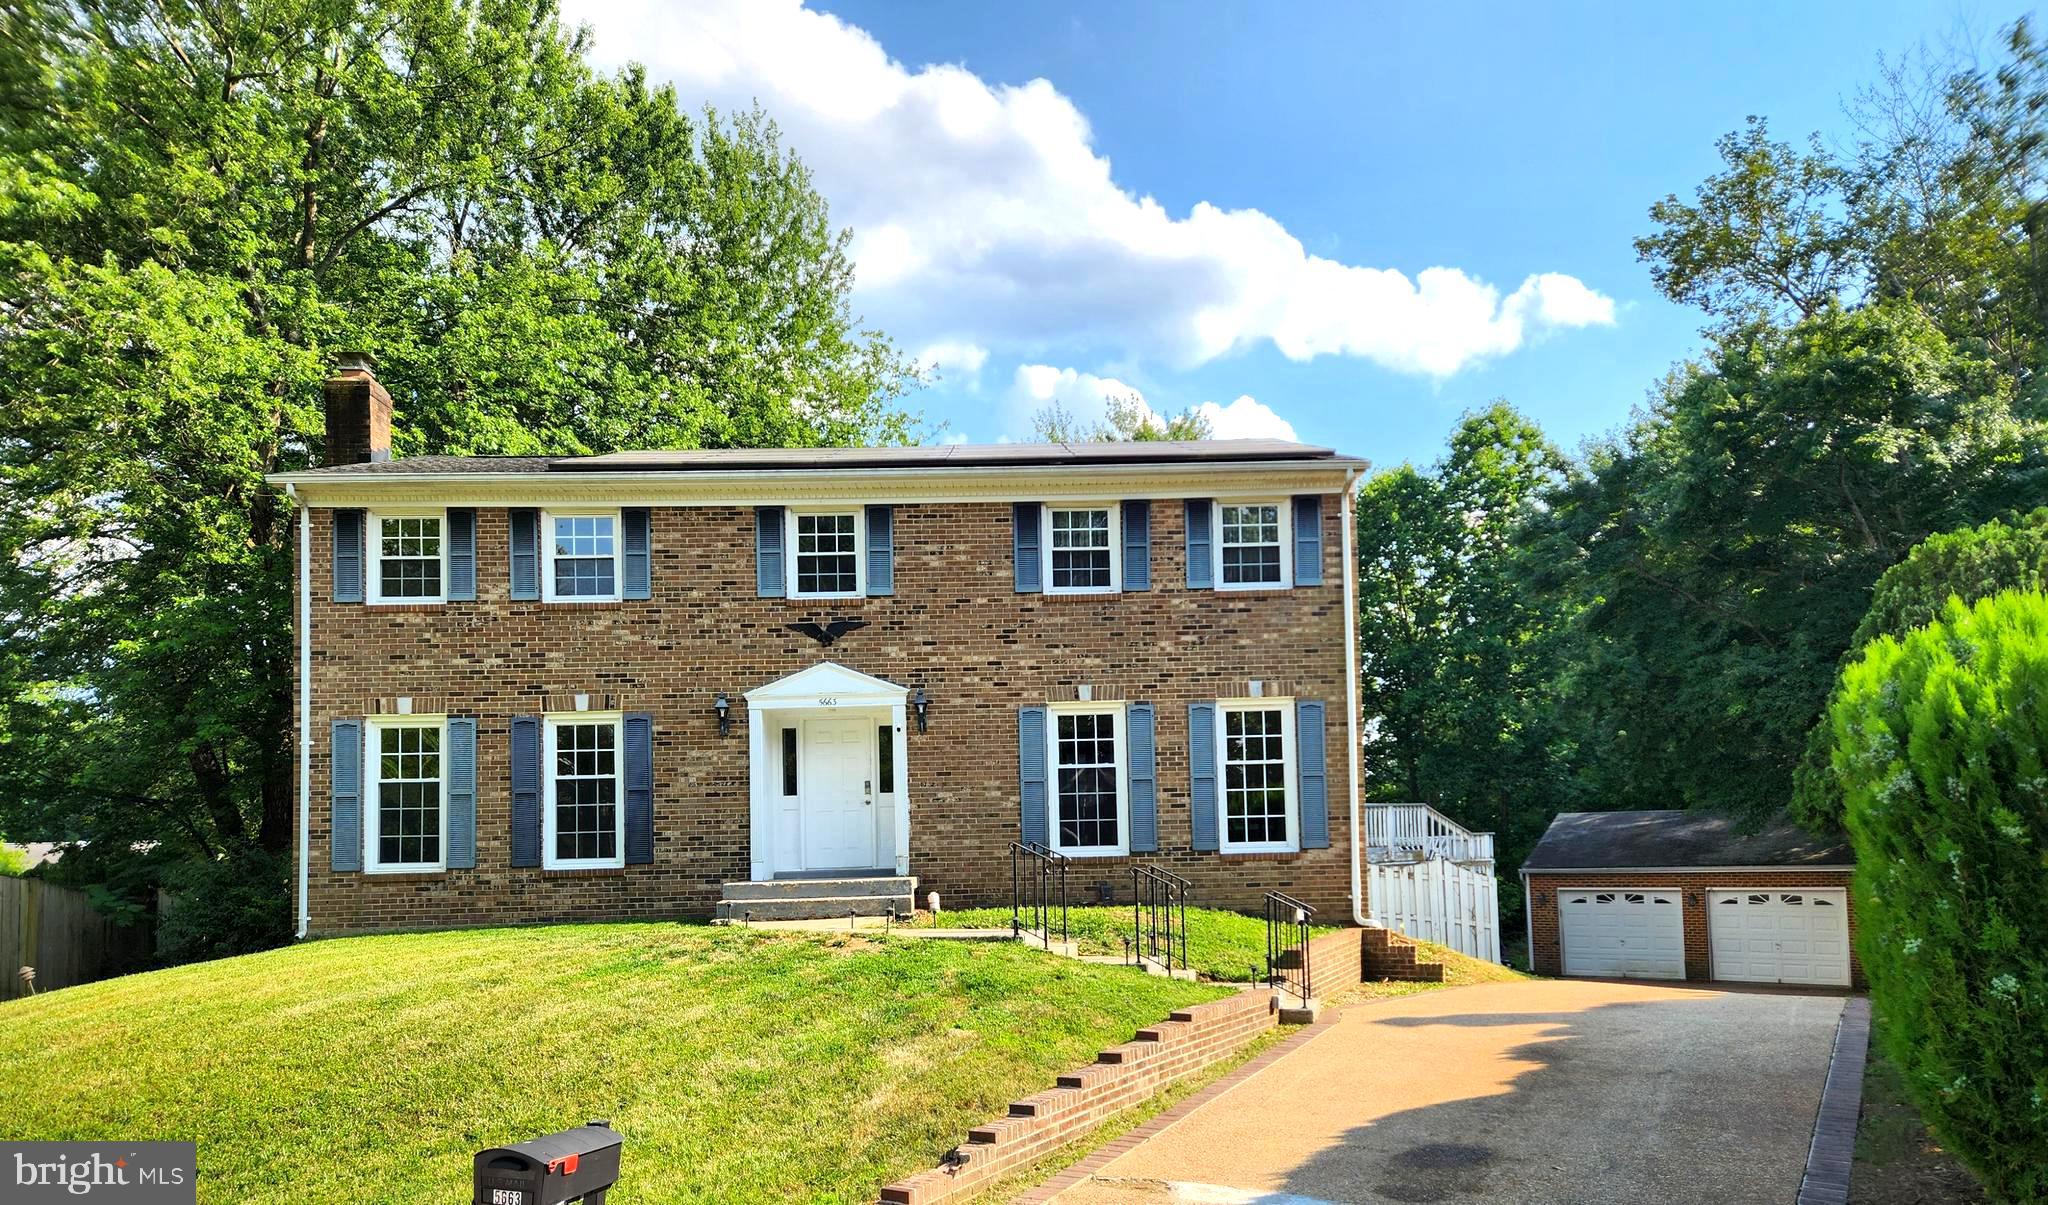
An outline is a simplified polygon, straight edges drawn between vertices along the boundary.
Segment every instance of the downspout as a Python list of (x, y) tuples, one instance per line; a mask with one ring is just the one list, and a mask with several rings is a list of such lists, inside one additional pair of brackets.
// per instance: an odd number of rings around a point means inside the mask
[(1362, 866), (1362, 826), (1360, 744), (1358, 725), (1359, 691), (1356, 622), (1356, 581), (1354, 513), (1356, 483), (1364, 474), (1359, 471), (1347, 474), (1341, 510), (1342, 520), (1341, 542), (1343, 557), (1342, 574), (1346, 640), (1346, 723), (1348, 738), (1351, 867), (1350, 878), (1353, 923), (1362, 927), (1371, 923), (1366, 913)]
[(1533, 919), (1533, 900), (1529, 883), (1529, 876), (1525, 868), (1518, 873), (1523, 887), (1525, 919), (1525, 947), (1529, 973), (1534, 974)]
[[(296, 515), (299, 539), (298, 608), (297, 624), (298, 634), (298, 813), (297, 834), (298, 856), (297, 884), (298, 908), (297, 939), (305, 939), (310, 927), (309, 882), (310, 758), (312, 747), (310, 724), (311, 655), (310, 638), (311, 616), (310, 585), (311, 541), (308, 509), (300, 503)], [(287, 484), (286, 491), (296, 505), (300, 502), (295, 486)]]

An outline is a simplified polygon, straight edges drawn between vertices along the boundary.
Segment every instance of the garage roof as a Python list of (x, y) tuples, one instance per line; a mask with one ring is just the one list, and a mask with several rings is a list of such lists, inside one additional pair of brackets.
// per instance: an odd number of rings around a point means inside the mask
[(1646, 810), (1560, 813), (1523, 863), (1524, 871), (1659, 868), (1664, 869), (1754, 867), (1839, 867), (1853, 864), (1853, 853), (1844, 838), (1817, 836), (1785, 820), (1748, 835), (1737, 832), (1733, 818), (1709, 812), (1684, 810)]

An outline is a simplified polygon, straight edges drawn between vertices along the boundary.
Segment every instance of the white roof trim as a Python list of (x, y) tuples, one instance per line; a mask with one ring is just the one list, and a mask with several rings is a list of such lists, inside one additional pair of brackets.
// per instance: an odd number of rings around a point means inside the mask
[(798, 706), (810, 707), (846, 705), (899, 704), (907, 700), (908, 688), (849, 668), (836, 662), (826, 661), (777, 679), (744, 694), (749, 707), (764, 709)]

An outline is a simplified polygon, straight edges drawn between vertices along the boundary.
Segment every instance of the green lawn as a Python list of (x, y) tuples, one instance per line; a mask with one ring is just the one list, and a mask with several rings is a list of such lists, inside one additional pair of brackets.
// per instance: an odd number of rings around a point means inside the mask
[(464, 1202), (474, 1150), (602, 1117), (626, 1135), (624, 1177), (612, 1205), (709, 1200), (872, 1202), (880, 1185), (931, 1165), (971, 1127), (1178, 1006), (1222, 995), (1221, 989), (1052, 958), (1016, 946), (763, 933), (685, 925), (591, 925), (350, 938), (123, 978), (0, 1005), (0, 1132), (16, 1139), (190, 1139), (198, 1142), (202, 1202)]
[[(1264, 919), (1227, 911), (1191, 907), (1186, 911), (1188, 965), (1210, 979), (1244, 982), (1263, 976), (1265, 970), (1266, 934)], [(1084, 954), (1124, 955), (1134, 917), (1129, 907), (1087, 907), (1069, 909), (1069, 932)], [(1008, 928), (1012, 920), (1009, 907), (945, 911), (934, 916), (921, 913), (919, 925), (966, 928)], [(1330, 931), (1330, 927), (1318, 927), (1312, 931), (1317, 934)]]

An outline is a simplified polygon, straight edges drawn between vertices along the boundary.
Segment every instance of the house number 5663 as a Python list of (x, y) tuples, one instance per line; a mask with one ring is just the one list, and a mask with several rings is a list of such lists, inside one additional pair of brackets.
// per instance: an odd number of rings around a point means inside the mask
[(830, 696), (821, 696), (818, 700), (818, 706), (831, 707), (839, 705), (838, 698)]

